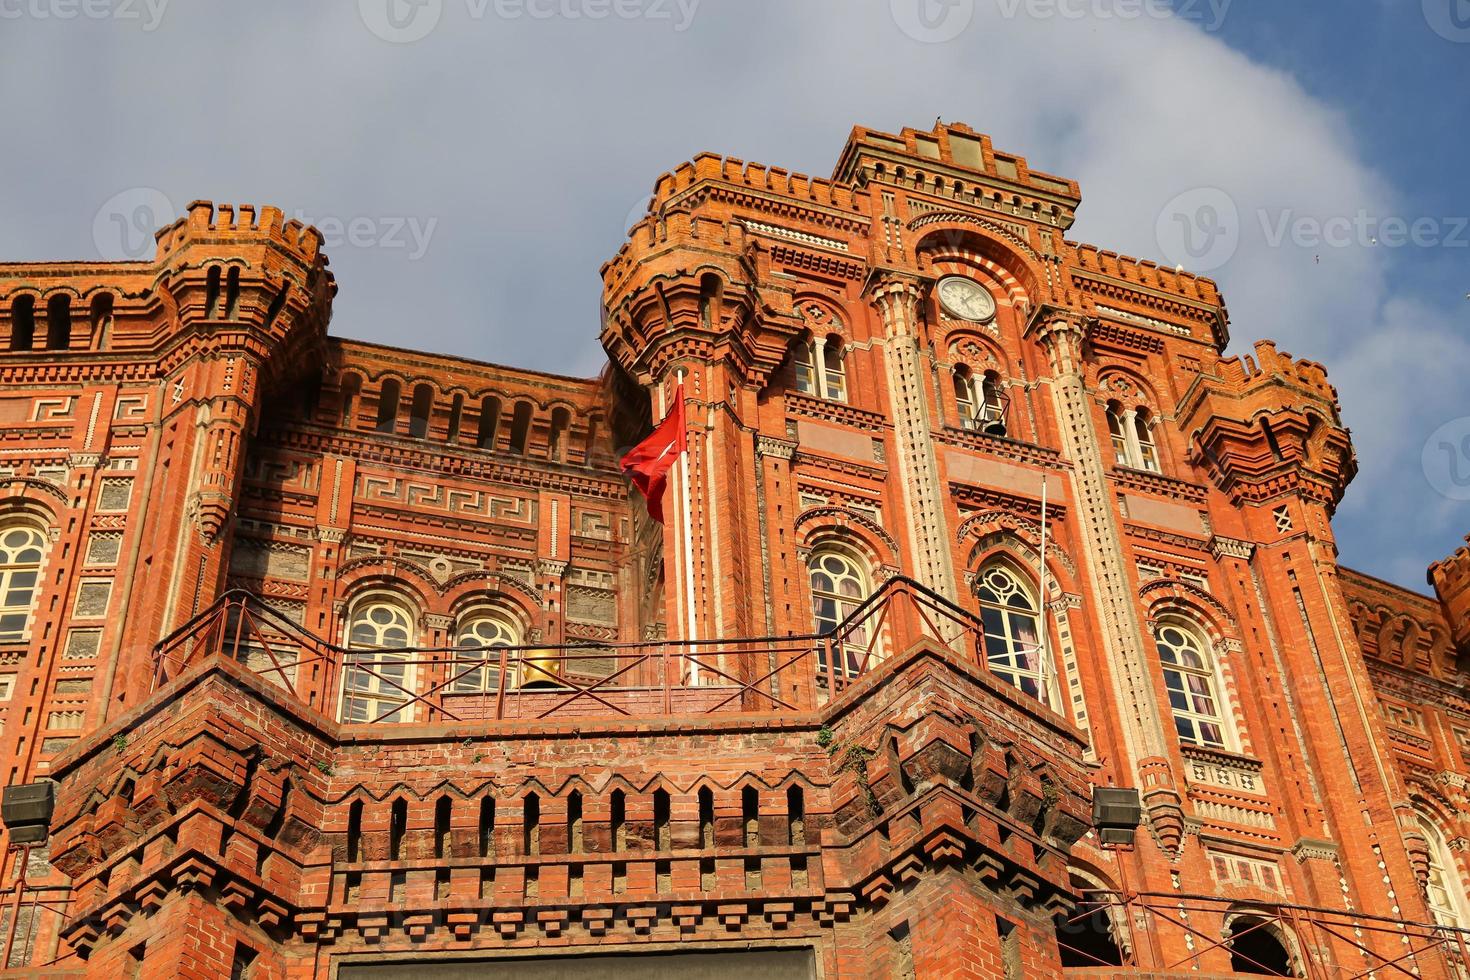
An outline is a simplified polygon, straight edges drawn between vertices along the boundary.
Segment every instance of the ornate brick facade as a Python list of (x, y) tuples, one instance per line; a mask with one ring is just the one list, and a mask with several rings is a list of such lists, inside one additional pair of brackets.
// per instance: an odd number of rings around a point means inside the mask
[[(1433, 566), (1434, 600), (1338, 567), (1330, 519), (1356, 464), (1325, 369), (1262, 344), (1225, 359), (1227, 313), (1212, 281), (1066, 240), (1080, 192), (958, 124), (893, 135), (854, 129), (830, 180), (705, 154), (658, 179), (646, 214), (604, 269), (603, 377), (568, 378), (328, 337), (334, 283), (317, 233), (267, 209), (197, 204), (160, 234), (152, 262), (0, 265), (0, 670), (7, 783), (57, 782), (49, 845), (8, 851), (3, 925), (10, 966), (59, 976), (244, 977), (499, 975), (536, 956), (595, 975), (639, 954), (680, 952), (712, 975), (873, 976), (1361, 975), (1454, 976), (1465, 899), (1470, 709), (1460, 688), (1470, 635), (1470, 552)], [(615, 459), (663, 415), (683, 378), (690, 450), (675, 470), (664, 527), (650, 522)], [(1143, 822), (1131, 845), (1103, 846), (1089, 810), (1092, 786), (1137, 788)]]

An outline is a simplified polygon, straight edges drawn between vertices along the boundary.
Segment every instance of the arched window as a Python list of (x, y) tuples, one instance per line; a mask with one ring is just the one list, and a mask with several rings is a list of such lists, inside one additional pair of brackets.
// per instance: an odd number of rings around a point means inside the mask
[(341, 414), (340, 423), (342, 427), (350, 429), (355, 427), (357, 406), (362, 384), (362, 377), (356, 373), (348, 372), (343, 374), (340, 384), (341, 398)]
[(516, 403), (513, 413), (509, 447), (510, 452), (518, 454), (524, 454), (527, 448), (533, 412), (531, 402), (521, 401)]
[(823, 338), (809, 337), (797, 343), (793, 351), (797, 391), (830, 400), (846, 401), (846, 383), (842, 337), (834, 335)]
[(114, 309), (114, 295), (109, 292), (100, 292), (93, 297), (90, 307), (90, 321), (93, 347), (97, 349), (106, 349), (110, 341), (110, 330)]
[(959, 365), (954, 370), (952, 378), (954, 392), (962, 425), (968, 429), (978, 428), (977, 400), (973, 376), (968, 365)]
[(1152, 415), (1147, 407), (1124, 409), (1117, 401), (1108, 403), (1106, 416), (1115, 464), (1156, 472), (1160, 471), (1159, 457), (1152, 433)]
[(1069, 877), (1070, 888), (1079, 898), (1078, 905), (1068, 912), (1056, 915), (1055, 924), (1062, 967), (1122, 966), (1124, 962), (1121, 906), (1112, 888), (1102, 888), (1074, 870)]
[(72, 324), (71, 296), (59, 292), (48, 301), (47, 312), (47, 337), (46, 348), (52, 350), (63, 350), (69, 348), (71, 340)]
[[(455, 645), (458, 649), (450, 689), (456, 693), (475, 693), (496, 692), (500, 684), (499, 649), (520, 645), (520, 630), (510, 617), (497, 610), (476, 610), (466, 615), (460, 622), (456, 632)], [(483, 662), (484, 666), (472, 666), (475, 661)]]
[(1130, 457), (1128, 441), (1123, 421), (1121, 407), (1114, 401), (1107, 406), (1107, 421), (1115, 463), (1119, 465), (1130, 465)]
[(489, 396), (482, 399), (476, 444), (478, 448), (494, 451), (501, 411), (501, 401), (497, 398)]
[(376, 431), (391, 434), (395, 432), (401, 396), (401, 383), (395, 379), (389, 378), (383, 381), (380, 391), (376, 424)]
[(1139, 449), (1138, 467), (1155, 472), (1160, 470), (1158, 456), (1151, 432), (1150, 414), (1146, 408), (1139, 408), (1134, 415), (1134, 423)]
[(23, 641), (27, 638), (46, 547), (46, 539), (41, 530), (30, 524), (12, 522), (0, 526), (0, 643), (11, 643)]
[[(811, 557), (808, 566), (816, 632), (825, 633), (835, 630), (868, 596), (871, 590), (867, 573), (861, 562), (844, 550), (828, 547), (817, 550)], [(819, 648), (818, 674), (825, 678), (835, 672), (839, 678), (851, 678), (861, 673), (875, 652), (873, 638), (865, 624), (844, 634), (834, 657), (838, 663), (828, 664), (826, 648)]]
[(35, 301), (32, 295), (21, 295), (14, 300), (12, 306), (10, 349), (14, 351), (27, 351), (32, 350), (34, 342), (35, 318)]
[(240, 266), (231, 266), (226, 279), (226, 297), (224, 317), (231, 320), (236, 319), (238, 314), (240, 291)]
[(383, 595), (365, 599), (353, 607), (348, 624), (341, 715), (342, 722), (410, 721), (402, 707), (410, 698), (411, 679), (406, 649), (414, 640), (413, 620), (407, 607), (395, 599)]
[(1003, 437), (1007, 431), (1005, 416), (1007, 399), (1003, 392), (997, 375), (990, 371), (978, 380), (967, 365), (960, 365), (955, 368), (953, 378), (954, 390), (962, 424), (965, 428)]
[(1228, 919), (1225, 930), (1225, 944), (1231, 954), (1231, 970), (1237, 974), (1285, 977), (1300, 976), (1279, 919), (1265, 915), (1238, 914)]
[(1444, 837), (1437, 825), (1421, 812), (1416, 812), (1419, 829), (1427, 841), (1429, 862), (1427, 879), (1424, 884), (1426, 900), (1435, 921), (1444, 926), (1463, 928), (1470, 918), (1467, 914), (1467, 897), (1458, 871)]
[(1026, 694), (1046, 703), (1046, 681), (1038, 604), (1025, 584), (1007, 565), (998, 562), (988, 566), (982, 571), (976, 586), (984, 630), (984, 644), (987, 663), (992, 674)]
[(433, 403), (433, 389), (428, 383), (422, 383), (415, 386), (411, 402), (410, 417), (410, 437), (422, 439), (427, 437), (430, 426)]
[(458, 442), (463, 419), (464, 395), (458, 392), (453, 395), (449, 417), (446, 438), (447, 443), (453, 444)]
[(221, 266), (215, 265), (209, 268), (206, 279), (206, 291), (205, 318), (212, 319), (216, 316), (219, 298), (221, 279)]
[(564, 407), (558, 407), (552, 411), (548, 442), (548, 448), (549, 458), (554, 461), (564, 461), (566, 454), (566, 436), (570, 426), (570, 412)]
[(1175, 726), (1181, 742), (1204, 747), (1223, 748), (1225, 744), (1223, 723), (1215, 690), (1213, 667), (1198, 632), (1192, 627), (1180, 622), (1164, 622), (1156, 628), (1155, 637)]

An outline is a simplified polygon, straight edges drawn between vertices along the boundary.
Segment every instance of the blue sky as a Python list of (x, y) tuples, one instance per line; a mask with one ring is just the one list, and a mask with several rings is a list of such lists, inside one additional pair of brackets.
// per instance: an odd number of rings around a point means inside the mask
[[(1084, 198), (1073, 238), (1206, 271), (1222, 284), (1232, 316), (1233, 353), (1262, 336), (1326, 365), (1341, 394), (1362, 467), (1336, 522), (1345, 563), (1423, 590), (1425, 564), (1454, 550), (1470, 520), (1470, 402), (1464, 381), (1470, 369), (1470, 232), (1454, 224), (1470, 212), (1465, 186), (1470, 114), (1470, 0), (1176, 0), (1172, 16), (1161, 0), (350, 0), (237, 4), (164, 0), (0, 0), (0, 86), (10, 94), (0, 168), (0, 259), (121, 257), (128, 223), (183, 207), (192, 198), (274, 204), (339, 229), (329, 250), (340, 285), (334, 333), (569, 373), (597, 370), (598, 274), (660, 172), (705, 149), (826, 175), (853, 123), (893, 130), (942, 118), (967, 122), (1040, 168), (1081, 180)], [(1179, 215), (1198, 217), (1200, 195), (1223, 195), (1236, 217), (1225, 249), (1180, 255), (1165, 231)], [(1392, 220), (1421, 224), (1418, 244), (1394, 242)], [(1312, 234), (1336, 221), (1351, 226), (1327, 245)]]

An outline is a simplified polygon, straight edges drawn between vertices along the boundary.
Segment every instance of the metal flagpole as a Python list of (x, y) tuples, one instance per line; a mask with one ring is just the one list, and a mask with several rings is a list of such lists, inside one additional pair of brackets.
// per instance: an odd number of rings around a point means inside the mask
[(1047, 663), (1048, 657), (1047, 646), (1048, 624), (1046, 562), (1046, 554), (1048, 530), (1047, 521), (1047, 502), (1048, 476), (1044, 471), (1041, 498), (1041, 523), (1039, 569), (1039, 638), (1038, 691), (1044, 704), (1047, 694)]
[[(685, 636), (687, 640), (698, 640), (698, 631), (694, 600), (695, 595), (693, 561), (691, 482), (689, 471), (690, 455), (687, 444), (687, 415), (682, 404), (679, 408), (685, 427), (685, 450), (678, 461), (681, 504), (683, 515), (682, 541), (684, 552), (685, 603), (687, 612), (687, 628)], [(691, 650), (691, 683), (698, 684), (700, 680), (700, 667), (698, 659)], [(677, 376), (677, 389), (683, 398), (684, 371), (680, 369)], [(687, 396), (684, 400), (687, 406)]]

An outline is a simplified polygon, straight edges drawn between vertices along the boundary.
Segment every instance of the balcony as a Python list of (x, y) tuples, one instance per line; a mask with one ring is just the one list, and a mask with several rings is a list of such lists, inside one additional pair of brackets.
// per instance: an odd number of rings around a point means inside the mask
[(349, 648), (314, 635), (245, 591), (231, 591), (154, 647), (154, 691), (201, 662), (217, 656), (239, 662), (304, 705), (348, 724), (386, 725), (723, 715), (785, 715), (813, 711), (862, 681), (891, 652), (904, 650), (923, 637), (933, 640), (964, 661), (985, 668), (981, 620), (910, 578), (898, 577), (888, 581), (830, 633), (792, 636), (610, 643), (575, 643), (552, 646)]

